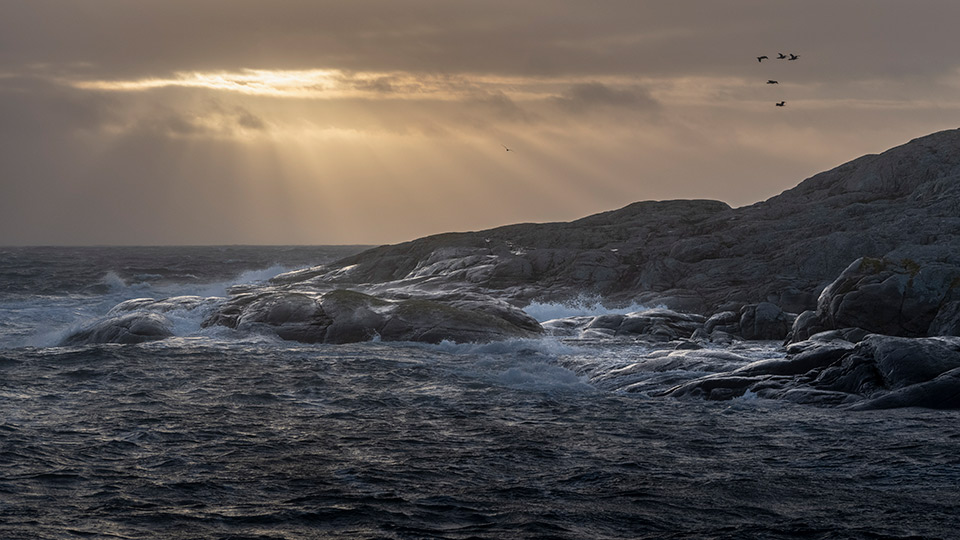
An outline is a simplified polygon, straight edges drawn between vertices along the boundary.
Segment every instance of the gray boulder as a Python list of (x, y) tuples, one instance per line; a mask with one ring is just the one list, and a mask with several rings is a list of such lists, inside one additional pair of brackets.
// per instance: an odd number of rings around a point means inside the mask
[(915, 384), (876, 398), (857, 403), (848, 408), (854, 410), (866, 410), (911, 407), (919, 407), (937, 409), (960, 409), (960, 368), (951, 370), (940, 375), (931, 381)]
[(643, 336), (662, 341), (671, 341), (681, 339), (689, 339), (696, 330), (702, 326), (706, 318), (700, 315), (687, 313), (681, 313), (667, 309), (652, 309), (628, 314), (619, 325), (616, 330), (616, 336)]
[(422, 299), (409, 299), (397, 303), (387, 315), (384, 325), (377, 331), (382, 339), (388, 341), (414, 341), (436, 343), (446, 340), (457, 342), (485, 342), (516, 338), (526, 338), (535, 337), (539, 333), (515, 325), (505, 319), (478, 309), (467, 309), (434, 300)]
[[(886, 259), (860, 258), (853, 262), (836, 280), (823, 290), (818, 301), (817, 317), (824, 326), (831, 329), (854, 327), (862, 328), (870, 332), (895, 336), (919, 337), (927, 335), (943, 304), (952, 301), (956, 295), (955, 290), (960, 280), (960, 266), (934, 262), (921, 264), (910, 260), (893, 261)], [(949, 324), (946, 312), (938, 328)]]
[(857, 344), (838, 339), (827, 341), (813, 339), (792, 344), (786, 357), (757, 361), (726, 372), (717, 373), (684, 382), (668, 391), (667, 395), (678, 397), (699, 397), (707, 399), (731, 399), (750, 391), (760, 397), (827, 406), (842, 405), (860, 409), (911, 406), (960, 409), (960, 337), (908, 338), (878, 335), (870, 335)]
[(810, 310), (806, 310), (799, 314), (795, 320), (786, 339), (792, 342), (805, 340), (818, 333), (827, 329), (819, 317), (816, 311)]
[(711, 316), (704, 322), (704, 330), (707, 334), (711, 334), (715, 331), (719, 331), (734, 334), (740, 334), (740, 313), (733, 311), (722, 311)]
[(111, 343), (124, 344), (133, 344), (164, 339), (173, 335), (171, 321), (166, 317), (158, 313), (142, 312), (133, 312), (107, 316), (88, 325), (64, 338), (60, 344), (64, 346)]
[(896, 389), (931, 380), (943, 373), (960, 367), (960, 338), (931, 338), (913, 339), (874, 335), (866, 338), (856, 348), (855, 355), (871, 359), (881, 377), (885, 388)]
[(234, 327), (243, 330), (250, 330), (260, 328), (271, 330), (283, 339), (309, 343), (323, 342), (327, 328), (333, 321), (323, 310), (318, 297), (298, 292), (289, 292), (281, 291), (261, 294), (249, 302), (244, 299), (242, 308), (238, 314)]
[(960, 336), (960, 301), (955, 300), (953, 301), (945, 302), (938, 311), (936, 316), (929, 326), (927, 333), (930, 336)]
[(805, 342), (809, 345), (796, 354), (781, 358), (763, 360), (751, 363), (735, 370), (732, 374), (743, 376), (770, 375), (801, 375), (817, 369), (822, 369), (834, 364), (854, 348), (854, 344), (843, 341), (836, 341), (832, 342)]
[(334, 290), (323, 295), (320, 301), (320, 309), (331, 319), (323, 336), (323, 341), (327, 343), (347, 343), (367, 341), (376, 336), (386, 323), (386, 314), (391, 303), (372, 296), (348, 290)]
[(740, 333), (743, 338), (749, 340), (783, 340), (787, 335), (795, 319), (795, 315), (785, 313), (777, 306), (768, 302), (747, 305), (742, 308), (739, 323)]

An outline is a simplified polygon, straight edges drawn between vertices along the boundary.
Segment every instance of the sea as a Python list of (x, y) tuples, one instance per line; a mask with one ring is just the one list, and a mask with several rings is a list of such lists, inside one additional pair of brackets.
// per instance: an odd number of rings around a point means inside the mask
[[(911, 539), (960, 538), (960, 412), (912, 408), (861, 412), (745, 397), (724, 402), (659, 397), (663, 388), (735, 363), (784, 355), (779, 343), (734, 343), (667, 370), (643, 371), (640, 360), (667, 355), (670, 343), (549, 338), (483, 344), (370, 342), (344, 345), (304, 344), (218, 327), (202, 328), (203, 311), (174, 313), (175, 337), (136, 345), (59, 346), (64, 337), (126, 299), (195, 295), (224, 298), (233, 285), (260, 283), (279, 273), (328, 262), (360, 250), (358, 246), (228, 246), (220, 247), (0, 247), (0, 539), (478, 539)], [(529, 309), (539, 319), (605, 311), (598, 301), (568, 305), (537, 304)]]

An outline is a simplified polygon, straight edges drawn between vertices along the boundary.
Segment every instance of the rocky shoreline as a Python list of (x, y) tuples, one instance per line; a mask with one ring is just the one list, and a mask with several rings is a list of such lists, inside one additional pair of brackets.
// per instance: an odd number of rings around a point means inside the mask
[[(775, 340), (785, 343), (784, 359), (743, 366), (674, 387), (667, 395), (727, 399), (748, 394), (794, 401), (871, 408), (897, 406), (960, 407), (960, 337), (960, 286), (960, 129), (923, 137), (878, 155), (866, 156), (817, 175), (769, 200), (736, 210), (719, 201), (648, 201), (567, 223), (519, 224), (478, 232), (440, 234), (396, 245), (378, 247), (330, 264), (279, 275), (263, 286), (235, 288), (227, 299), (138, 300), (118, 305), (108, 316), (64, 339), (64, 345), (95, 342), (133, 343), (171, 336), (163, 312), (190, 304), (210, 311), (203, 325), (272, 331), (282, 338), (311, 343), (341, 343), (370, 340), (473, 342), (551, 336), (569, 339), (626, 339), (676, 343), (676, 348), (696, 349), (739, 340)], [(540, 323), (521, 309), (531, 302), (565, 302), (587, 294), (602, 298), (612, 306), (635, 303), (656, 308), (620, 315), (584, 316)]]

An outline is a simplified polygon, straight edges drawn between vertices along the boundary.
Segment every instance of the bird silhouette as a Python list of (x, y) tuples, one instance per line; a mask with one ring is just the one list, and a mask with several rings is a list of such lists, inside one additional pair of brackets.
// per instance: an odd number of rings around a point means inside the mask
[(785, 105), (785, 101), (781, 101), (775, 104), (778, 107), (784, 107)]
[(766, 84), (778, 84), (780, 83), (776, 80), (768, 80)]
[(768, 59), (768, 56), (765, 55), (757, 57), (758, 61), (758, 62), (762, 62), (764, 59)]
[(788, 57), (782, 53), (778, 53), (777, 59), (785, 59)]
[(506, 151), (508, 152), (513, 151), (505, 145), (501, 144), (501, 146), (503, 146), (505, 150)]
[(796, 55), (791, 53), (789, 56), (788, 60), (797, 60), (799, 57), (799, 55)]

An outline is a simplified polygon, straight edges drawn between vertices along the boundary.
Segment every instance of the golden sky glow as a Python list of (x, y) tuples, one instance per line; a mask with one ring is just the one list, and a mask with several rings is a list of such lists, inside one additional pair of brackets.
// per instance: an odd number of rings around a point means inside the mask
[[(739, 206), (767, 198), (824, 169), (937, 130), (956, 127), (960, 104), (960, 63), (950, 53), (960, 42), (950, 23), (960, 15), (960, 5), (930, 0), (915, 3), (811, 0), (802, 10), (775, 2), (692, 0), (685, 4), (611, 1), (602, 5), (572, 0), (459, 2), (363, 0), (358, 2), (217, 0), (189, 2), (150, 0), (36, 0), (6, 7), (0, 22), (0, 175), (5, 183), (0, 205), (0, 244), (62, 244), (385, 243), (446, 231), (484, 228), (513, 222), (567, 220), (647, 199), (713, 198)], [(799, 52), (799, 61), (756, 61), (756, 55), (781, 52)]]

